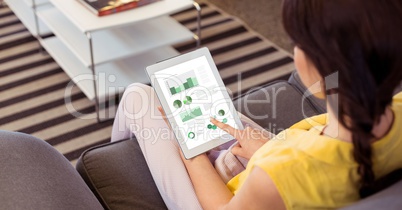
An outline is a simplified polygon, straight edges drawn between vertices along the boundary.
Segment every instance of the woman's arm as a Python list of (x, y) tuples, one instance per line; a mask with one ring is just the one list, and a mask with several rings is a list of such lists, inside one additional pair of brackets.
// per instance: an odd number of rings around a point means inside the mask
[[(185, 159), (182, 153), (180, 153), (189, 175), (192, 181), (198, 199), (204, 209), (269, 209), (280, 210), (286, 208), (274, 184), (268, 175), (262, 169), (255, 167), (239, 191), (236, 196), (233, 195), (221, 178), (205, 154), (200, 155), (189, 160)], [(259, 132), (249, 132), (250, 130), (245, 130), (241, 131), (211, 118), (211, 122), (235, 137), (243, 145), (238, 149), (239, 153), (249, 156), (251, 154), (270, 138)], [(166, 122), (165, 113), (161, 107), (158, 108)], [(254, 141), (246, 141), (248, 140), (256, 140)]]
[(239, 130), (234, 128), (227, 124), (221, 122), (211, 117), (210, 121), (218, 127), (231, 135), (237, 140), (238, 144), (233, 147), (231, 151), (234, 155), (239, 156), (245, 158), (249, 160), (254, 153), (275, 135), (265, 132), (261, 130), (249, 127), (247, 127), (243, 130)]
[(187, 160), (182, 156), (183, 161), (187, 169), (189, 175), (191, 179), (197, 196), (199, 201), (204, 209), (222, 209), (232, 199), (233, 195), (226, 186), (222, 179), (218, 174), (206, 155), (202, 154), (189, 160)]
[[(274, 184), (268, 175), (261, 169), (257, 167), (253, 169), (251, 173), (235, 197), (227, 187), (210, 162), (206, 155), (201, 155), (187, 161), (182, 154), (182, 159), (185, 164), (199, 200), (204, 209), (276, 209), (274, 210), (286, 209), (284, 204)], [(255, 129), (247, 128), (244, 130), (238, 130), (228, 125), (211, 118), (211, 122), (230, 134), (238, 140), (240, 146), (232, 148), (232, 152), (249, 159), (253, 153), (270, 139), (261, 132)]]
[(270, 209), (279, 210), (286, 209), (284, 204), (274, 184), (268, 175), (261, 169), (257, 167), (253, 169), (253, 170), (235, 197), (226, 186), (208, 159), (206, 155), (201, 155), (189, 160), (182, 157), (191, 179), (200, 203), (204, 209), (266, 209)]

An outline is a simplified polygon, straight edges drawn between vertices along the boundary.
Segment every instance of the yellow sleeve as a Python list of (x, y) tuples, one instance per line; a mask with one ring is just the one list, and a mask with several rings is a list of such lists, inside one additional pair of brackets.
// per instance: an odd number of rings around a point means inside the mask
[(320, 166), (313, 162), (309, 161), (307, 157), (300, 156), (295, 159), (282, 162), (277, 162), (273, 164), (267, 164), (263, 162), (256, 162), (255, 165), (263, 169), (271, 179), (275, 185), (285, 205), (287, 210), (298, 209), (310, 209), (326, 207), (328, 209), (332, 209), (336, 204), (328, 194), (324, 191), (326, 188), (321, 187), (326, 185), (330, 188), (335, 188), (334, 183), (330, 184), (328, 180), (321, 176), (320, 170)]
[(295, 208), (294, 207), (292, 203), (292, 195), (289, 194), (288, 189), (289, 184), (285, 183), (284, 184), (284, 180), (285, 182), (289, 181), (287, 179), (283, 179), (283, 177), (287, 176), (287, 174), (281, 177), (278, 173), (278, 171), (283, 171), (283, 173), (288, 173), (290, 172), (285, 172), (284, 168), (288, 168), (289, 164), (276, 164), (267, 166), (267, 165), (260, 162), (258, 164), (258, 161), (255, 165), (264, 170), (271, 179), (275, 186), (285, 205), (287, 210), (291, 210)]
[(393, 102), (400, 103), (402, 103), (402, 91), (400, 92), (393, 97)]

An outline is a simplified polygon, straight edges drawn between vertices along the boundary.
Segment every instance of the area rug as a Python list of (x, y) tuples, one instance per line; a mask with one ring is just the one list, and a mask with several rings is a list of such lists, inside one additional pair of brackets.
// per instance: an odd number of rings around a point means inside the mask
[[(66, 104), (63, 94), (70, 79), (52, 58), (45, 53), (39, 53), (39, 44), (7, 6), (1, 6), (0, 11), (0, 129), (27, 133), (42, 139), (52, 145), (74, 165), (82, 152), (90, 147), (110, 141), (111, 128), (114, 121), (110, 120), (99, 124), (95, 118), (94, 103), (86, 98), (77, 86), (72, 88), (72, 102)], [(292, 56), (248, 28), (238, 19), (228, 15), (211, 5), (202, 4), (202, 46), (208, 47), (211, 52), (226, 86), (233, 97), (277, 79), (286, 79), (294, 68)], [(194, 32), (196, 28), (196, 13), (195, 9), (189, 9), (171, 16)], [(182, 53), (195, 49), (194, 41), (174, 46), (176, 50)], [(77, 112), (71, 114), (68, 110), (69, 106), (73, 106)], [(75, 117), (80, 114), (80, 118)]]

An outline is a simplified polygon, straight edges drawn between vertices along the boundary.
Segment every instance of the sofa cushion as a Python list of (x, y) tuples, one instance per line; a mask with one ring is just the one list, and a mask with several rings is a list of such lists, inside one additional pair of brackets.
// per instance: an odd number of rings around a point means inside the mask
[(106, 210), (107, 209), (167, 209), (158, 191), (137, 141), (132, 139), (128, 139), (105, 144), (91, 148), (83, 153), (77, 163), (76, 168), (93, 192), (98, 198)]
[(66, 158), (49, 144), (42, 140), (29, 135), (15, 132), (4, 131), (0, 131), (0, 209), (32, 209), (51, 210), (55, 209), (78, 210), (102, 209), (101, 205), (78, 173)]
[(320, 109), (319, 111), (308, 98), (303, 98), (303, 92), (287, 81), (275, 81), (257, 89), (248, 92), (234, 99), (234, 105), (237, 111), (238, 111), (245, 115), (264, 128), (269, 131), (276, 134), (283, 130), (288, 128), (295, 123), (303, 119), (322, 113)]
[(360, 201), (350, 206), (341, 209), (344, 210), (367, 210), (388, 209), (393, 210), (393, 209), (397, 210), (402, 209), (402, 181), (399, 181), (399, 182), (384, 190), (367, 198)]
[(291, 85), (298, 89), (302, 94), (306, 96), (307, 99), (311, 102), (312, 106), (316, 109), (318, 113), (325, 113), (326, 111), (326, 101), (322, 99), (317, 98), (309, 92), (301, 80), (300, 76), (298, 75), (297, 71), (294, 71), (291, 75), (288, 81)]

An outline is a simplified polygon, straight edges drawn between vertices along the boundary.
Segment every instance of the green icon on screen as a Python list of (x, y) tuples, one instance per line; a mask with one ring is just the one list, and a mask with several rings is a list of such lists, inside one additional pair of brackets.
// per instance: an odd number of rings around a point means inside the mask
[(207, 127), (209, 129), (216, 130), (217, 128), (217, 126), (212, 124), (208, 124)]
[(195, 138), (195, 133), (193, 132), (189, 132), (188, 134), (188, 138), (193, 139)]
[(202, 116), (202, 112), (200, 108), (201, 107), (197, 107), (195, 108), (190, 110), (186, 110), (183, 112), (179, 114), (182, 121), (183, 122), (185, 122), (195, 118), (199, 116)]
[(173, 106), (177, 109), (182, 107), (182, 102), (180, 100), (176, 100), (173, 102)]
[(224, 116), (225, 115), (225, 111), (221, 109), (221, 110), (218, 111), (218, 115), (220, 116)]
[(193, 77), (189, 77), (191, 78), (187, 78), (185, 82), (176, 87), (169, 87), (170, 92), (173, 96), (174, 95), (183, 91), (189, 89), (193, 87), (198, 86), (198, 83), (197, 78)]
[[(207, 127), (209, 129), (216, 130), (217, 128), (217, 126), (213, 124), (208, 124)], [(225, 118), (222, 120), (222, 123), (227, 123), (228, 120)]]
[(190, 96), (186, 96), (186, 97), (183, 101), (184, 104), (188, 105), (192, 103), (192, 98)]

